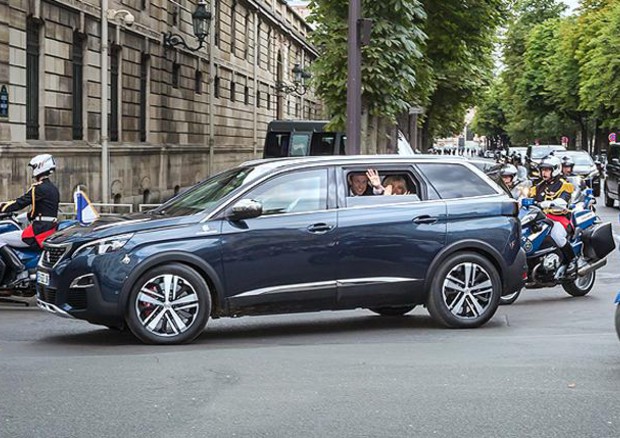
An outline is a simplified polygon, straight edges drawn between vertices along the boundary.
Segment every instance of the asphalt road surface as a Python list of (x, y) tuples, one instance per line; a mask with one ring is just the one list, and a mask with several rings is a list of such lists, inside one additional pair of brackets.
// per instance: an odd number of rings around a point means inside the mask
[[(366, 310), (217, 320), (211, 322), (193, 345), (166, 347), (140, 345), (131, 335), (49, 315), (35, 309), (0, 304), (0, 438), (37, 437), (411, 437), (620, 437), (620, 343), (613, 328), (614, 296), (620, 286), (620, 253), (618, 249), (599, 274), (594, 290), (584, 298), (571, 298), (561, 288), (525, 291), (514, 305), (501, 307), (494, 318), (482, 328), (471, 330), (446, 330), (434, 323), (422, 307), (403, 317), (379, 317)], [(618, 211), (598, 205), (600, 215), (614, 224), (614, 232), (620, 235)]]

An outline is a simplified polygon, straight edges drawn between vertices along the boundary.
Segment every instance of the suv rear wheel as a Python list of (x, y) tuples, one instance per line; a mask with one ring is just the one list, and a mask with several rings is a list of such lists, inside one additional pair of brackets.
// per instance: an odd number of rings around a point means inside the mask
[(140, 277), (134, 285), (129, 297), (126, 313), (127, 325), (135, 336), (145, 343), (156, 344), (177, 344), (191, 342), (203, 331), (211, 311), (211, 301), (208, 287), (204, 279), (194, 270), (186, 265), (173, 263), (168, 265), (153, 268)]
[(453, 328), (472, 328), (481, 326), (489, 320), (495, 313), (498, 307), (502, 289), (500, 277), (495, 267), (489, 260), (478, 254), (467, 252), (450, 255), (435, 273), (428, 296), (427, 307), (432, 317), (443, 325)]

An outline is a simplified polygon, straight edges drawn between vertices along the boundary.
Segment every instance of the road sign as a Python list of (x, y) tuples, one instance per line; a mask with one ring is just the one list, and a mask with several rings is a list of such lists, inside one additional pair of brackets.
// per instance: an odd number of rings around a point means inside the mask
[(562, 144), (564, 145), (568, 145), (569, 141), (569, 138), (565, 136), (563, 136), (561, 140)]
[(609, 142), (616, 142), (616, 133), (610, 133), (608, 137)]

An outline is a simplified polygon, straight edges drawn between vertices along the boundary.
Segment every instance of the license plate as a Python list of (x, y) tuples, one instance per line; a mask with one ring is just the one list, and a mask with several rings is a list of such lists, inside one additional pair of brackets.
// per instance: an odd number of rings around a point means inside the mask
[(37, 283), (38, 283), (45, 286), (49, 286), (50, 278), (48, 273), (43, 272), (39, 271), (38, 273), (37, 271)]

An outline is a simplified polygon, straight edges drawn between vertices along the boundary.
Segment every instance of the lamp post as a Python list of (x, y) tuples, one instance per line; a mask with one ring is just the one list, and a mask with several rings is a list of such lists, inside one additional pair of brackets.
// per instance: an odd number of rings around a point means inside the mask
[(359, 155), (361, 150), (361, 110), (362, 104), (361, 95), (362, 91), (361, 82), (361, 47), (359, 39), (359, 33), (358, 24), (361, 18), (361, 0), (349, 0), (348, 21), (348, 68), (347, 91), (347, 121), (346, 132), (347, 136), (346, 147), (346, 155)]
[(114, 21), (118, 18), (122, 17), (125, 24), (131, 26), (136, 19), (128, 10), (120, 10), (108, 9), (108, 0), (102, 0), (101, 19), (102, 26), (101, 35), (101, 103), (100, 107), (101, 127), (100, 139), (101, 143), (101, 194), (102, 202), (105, 203), (109, 201), (109, 167), (108, 132), (108, 54), (109, 50), (108, 35), (108, 24), (109, 20)]
[(300, 64), (296, 63), (293, 67), (292, 72), (294, 76), (292, 85), (288, 85), (283, 82), (276, 82), (275, 87), (277, 92), (282, 92), (286, 94), (290, 94), (294, 93), (300, 95), (304, 95), (308, 91), (308, 87), (304, 82), (311, 77), (310, 73), (301, 68)]
[(212, 14), (210, 10), (207, 10), (208, 3), (204, 0), (200, 0), (196, 9), (192, 14), (192, 22), (194, 35), (198, 41), (198, 46), (194, 47), (190, 47), (185, 41), (183, 37), (180, 35), (169, 32), (163, 34), (163, 46), (166, 48), (173, 48), (179, 45), (190, 51), (199, 51), (204, 45), (210, 29), (210, 22), (212, 18)]

